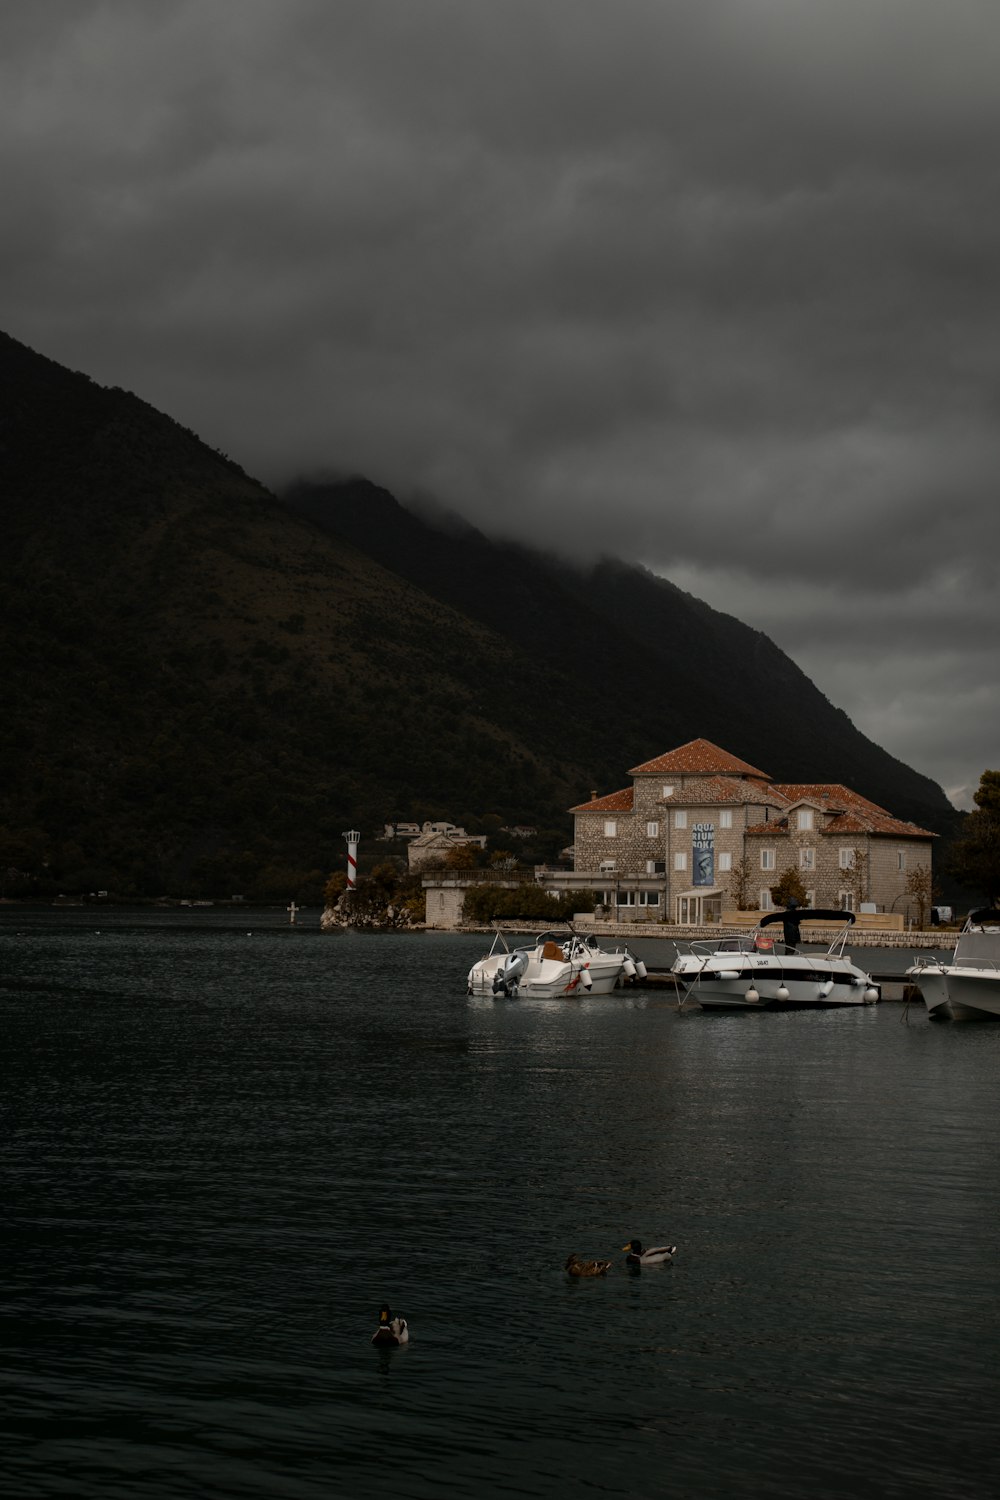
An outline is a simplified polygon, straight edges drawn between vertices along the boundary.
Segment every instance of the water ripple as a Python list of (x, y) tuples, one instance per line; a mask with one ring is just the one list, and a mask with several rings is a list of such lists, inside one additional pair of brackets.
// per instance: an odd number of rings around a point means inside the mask
[[(0, 926), (4, 1045), (0, 1137), (7, 1253), (0, 1307), (6, 1438), (0, 1476), (17, 1496), (129, 1497), (399, 1496), (734, 1495), (986, 1500), (999, 1481), (992, 1426), (999, 1386), (996, 1262), (998, 1029), (903, 1026), (890, 1005), (852, 1014), (710, 1017), (678, 1012), (652, 993), (526, 1004), (468, 999), (462, 981), (479, 942), (461, 938), (328, 939), (266, 921), (125, 920), (103, 912), (101, 933), (54, 917)], [(628, 1272), (619, 1247), (634, 1235), (680, 1243), (674, 1264)], [(383, 1298), (409, 1317), (414, 1337), (406, 1349), (374, 1349), (368, 1339)], [(616, 1259), (608, 1278), (574, 1282), (561, 1269), (569, 1250)]]

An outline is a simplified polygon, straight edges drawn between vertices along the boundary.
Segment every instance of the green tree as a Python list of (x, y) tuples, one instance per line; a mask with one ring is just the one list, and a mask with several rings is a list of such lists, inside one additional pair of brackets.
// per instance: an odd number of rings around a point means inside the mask
[(456, 870), (470, 869), (475, 868), (477, 861), (473, 847), (468, 845), (457, 845), (446, 853), (444, 860), (444, 866), (449, 869)]
[(463, 920), (470, 924), (485, 924), (494, 920), (525, 920), (549, 922), (570, 920), (575, 913), (594, 911), (594, 892), (587, 890), (570, 892), (558, 898), (531, 881), (526, 881), (513, 888), (488, 884), (473, 886), (466, 892), (463, 909)]
[(953, 846), (949, 863), (950, 872), (960, 884), (979, 891), (990, 905), (995, 904), (1000, 893), (1000, 771), (986, 769), (981, 775), (979, 789), (973, 794), (977, 809), (966, 816), (960, 837)]
[(782, 873), (777, 883), (770, 887), (770, 894), (776, 907), (787, 907), (789, 900), (793, 898), (801, 907), (806, 904), (807, 895), (805, 887), (798, 870), (792, 866), (788, 866)]

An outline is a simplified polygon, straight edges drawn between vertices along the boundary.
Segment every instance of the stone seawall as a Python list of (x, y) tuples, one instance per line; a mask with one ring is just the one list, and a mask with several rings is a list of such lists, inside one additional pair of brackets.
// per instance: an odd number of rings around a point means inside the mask
[[(578, 923), (579, 930), (598, 938), (625, 944), (670, 942), (706, 942), (726, 936), (746, 936), (747, 929), (715, 924), (699, 926), (601, 922)], [(885, 949), (954, 949), (958, 932), (952, 929), (889, 931), (872, 928), (861, 929), (854, 927), (847, 936), (848, 948), (871, 947)], [(815, 924), (812, 937), (803, 936), (803, 945), (825, 946), (841, 931), (838, 927)], [(534, 935), (544, 924), (504, 924), (504, 932)], [(494, 928), (464, 925), (456, 930), (471, 933), (491, 934)], [(553, 931), (561, 930), (560, 923), (552, 923)]]

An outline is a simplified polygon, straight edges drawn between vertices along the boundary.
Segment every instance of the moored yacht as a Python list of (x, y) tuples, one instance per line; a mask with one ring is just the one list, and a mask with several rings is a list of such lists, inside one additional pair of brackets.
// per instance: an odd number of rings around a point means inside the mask
[[(755, 1010), (832, 1008), (876, 1003), (880, 996), (877, 984), (844, 953), (848, 933), (856, 918), (853, 911), (807, 909), (769, 912), (751, 932), (720, 937), (714, 942), (692, 942), (679, 947), (672, 971), (684, 993), (682, 1004), (690, 1000), (707, 1009)], [(839, 929), (824, 954), (800, 953), (797, 943), (778, 941), (767, 929), (780, 922), (788, 924), (787, 931), (801, 923), (837, 924)]]
[(980, 908), (969, 913), (950, 961), (935, 959), (918, 959), (906, 972), (907, 977), (920, 993), (930, 1018), (951, 1020), (1000, 1020), (1000, 911), (992, 908)]
[(628, 979), (646, 977), (645, 964), (631, 955), (626, 947), (610, 951), (602, 949), (595, 938), (575, 933), (558, 936), (550, 932), (542, 933), (528, 946), (509, 948), (502, 932), (498, 930), (489, 953), (474, 965), (468, 974), (467, 991), (470, 995), (539, 997), (587, 993), (606, 994)]

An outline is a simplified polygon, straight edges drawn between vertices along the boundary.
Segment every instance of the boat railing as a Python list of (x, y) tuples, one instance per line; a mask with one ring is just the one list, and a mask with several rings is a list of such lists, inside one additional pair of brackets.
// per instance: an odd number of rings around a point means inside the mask
[[(720, 954), (746, 954), (788, 956), (801, 952), (799, 945), (791, 945), (758, 928), (751, 931), (723, 936), (712, 940), (674, 941), (678, 952), (685, 952), (699, 958), (706, 958)], [(850, 929), (846, 925), (830, 942), (825, 957), (842, 959)], [(801, 937), (800, 944), (809, 942), (807, 937)]]
[(706, 957), (718, 953), (747, 953), (756, 951), (754, 939), (756, 934), (736, 933), (707, 940), (675, 940), (675, 947), (698, 957)]

